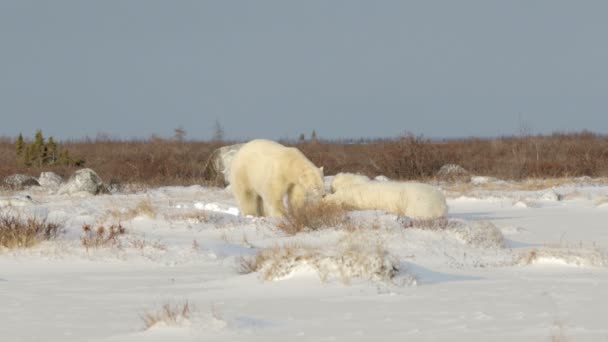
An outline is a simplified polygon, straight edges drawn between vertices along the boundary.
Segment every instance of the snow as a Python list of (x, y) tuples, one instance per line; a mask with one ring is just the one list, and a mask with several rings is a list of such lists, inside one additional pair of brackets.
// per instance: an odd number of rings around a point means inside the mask
[[(594, 341), (608, 340), (605, 318), (608, 290), (607, 250), (608, 184), (585, 177), (542, 188), (526, 189), (525, 184), (497, 180), (487, 177), (475, 177), (467, 189), (455, 189), (441, 185), (448, 198), (449, 212), (447, 223), (422, 223), (378, 211), (349, 212), (350, 228), (328, 229), (288, 236), (279, 230), (275, 219), (240, 216), (229, 190), (196, 186), (159, 188), (97, 196), (67, 196), (42, 188), (0, 193), (0, 211), (27, 216), (45, 217), (64, 226), (66, 231), (55, 241), (48, 241), (28, 249), (0, 250), (0, 334), (2, 341), (284, 341), (405, 341), (541, 341), (545, 340)], [(108, 226), (119, 223), (127, 229), (117, 245), (86, 248), (81, 243), (83, 225)], [(192, 306), (191, 314), (172, 324), (163, 321), (146, 329), (142, 315), (162, 309), (165, 304), (186, 303)], [(253, 273), (243, 273), (240, 265), (262, 253), (291, 247), (293, 252), (270, 253), (276, 274), (267, 278), (268, 264)]]

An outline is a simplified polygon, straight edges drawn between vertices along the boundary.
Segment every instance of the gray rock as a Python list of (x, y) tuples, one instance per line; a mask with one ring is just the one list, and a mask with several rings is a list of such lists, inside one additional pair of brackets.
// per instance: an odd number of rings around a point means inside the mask
[(443, 165), (437, 173), (437, 177), (439, 181), (458, 182), (471, 182), (471, 174), (467, 170), (460, 166), (455, 164), (447, 164)]
[(203, 178), (219, 186), (225, 186), (229, 184), (230, 166), (235, 155), (244, 144), (236, 144), (232, 145), (224, 146), (214, 150), (207, 161), (203, 171)]
[(19, 189), (23, 189), (30, 186), (40, 186), (38, 180), (34, 177), (22, 174), (16, 174), (9, 176), (4, 179), (4, 184), (8, 186), (9, 188), (18, 190)]
[(42, 172), (39, 177), (38, 180), (39, 184), (44, 187), (54, 188), (58, 188), (63, 182), (63, 178), (55, 173), (53, 172)]
[(375, 177), (374, 180), (381, 182), (386, 182), (391, 180), (387, 177), (383, 175), (379, 175)]
[(59, 192), (61, 194), (71, 194), (86, 193), (95, 195), (109, 192), (99, 176), (91, 169), (86, 168), (75, 171), (68, 181), (60, 187)]

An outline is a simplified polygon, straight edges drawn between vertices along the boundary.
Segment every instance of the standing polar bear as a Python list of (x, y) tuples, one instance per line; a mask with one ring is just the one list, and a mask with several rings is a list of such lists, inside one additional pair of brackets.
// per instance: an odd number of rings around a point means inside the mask
[(381, 210), (418, 219), (430, 219), (444, 217), (447, 213), (447, 205), (444, 195), (436, 188), (427, 184), (412, 182), (380, 181), (372, 181), (366, 176), (347, 173), (339, 173), (334, 178), (331, 185), (332, 194), (326, 195), (325, 200), (363, 210)]
[(289, 208), (298, 208), (308, 201), (320, 201), (325, 194), (322, 168), (318, 168), (303, 155), (298, 149), (284, 146), (280, 144), (269, 140), (257, 139), (244, 144), (235, 155), (231, 165), (230, 174), (230, 182), (232, 190), (241, 211), (244, 215), (283, 217), (286, 212), (283, 199), (286, 195)]

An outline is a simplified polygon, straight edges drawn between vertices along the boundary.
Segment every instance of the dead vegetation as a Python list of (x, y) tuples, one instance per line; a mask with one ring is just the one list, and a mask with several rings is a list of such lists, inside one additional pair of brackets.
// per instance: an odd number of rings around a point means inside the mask
[(144, 324), (146, 330), (159, 325), (168, 326), (181, 326), (187, 324), (189, 321), (193, 312), (192, 307), (187, 300), (185, 303), (177, 304), (165, 303), (160, 309), (153, 311), (146, 311), (140, 316)]
[(340, 279), (343, 283), (348, 284), (354, 279), (364, 279), (387, 282), (394, 278), (399, 270), (398, 260), (393, 259), (382, 245), (378, 245), (371, 247), (358, 244), (349, 244), (335, 250), (326, 248), (314, 247), (297, 244), (278, 246), (261, 250), (255, 257), (244, 257), (239, 260), (239, 271), (243, 274), (259, 272), (263, 280), (270, 281), (283, 279), (299, 269), (306, 268), (313, 270), (319, 277), (324, 282), (334, 278)]
[(96, 228), (90, 225), (85, 225), (82, 227), (83, 235), (81, 238), (81, 243), (88, 251), (90, 248), (113, 247), (121, 247), (121, 242), (119, 237), (126, 234), (126, 229), (119, 223), (117, 224), (113, 224), (106, 228), (105, 226), (101, 225), (97, 226)]
[(24, 218), (18, 215), (13, 215), (7, 212), (2, 212), (0, 215), (0, 247), (9, 249), (20, 248), (26, 248), (34, 246), (42, 241), (49, 240), (54, 240), (63, 230), (61, 225), (53, 222), (49, 222), (45, 219), (39, 219), (34, 217)]
[(115, 220), (122, 221), (127, 221), (137, 217), (144, 216), (151, 218), (156, 218), (157, 214), (157, 210), (148, 197), (138, 202), (135, 207), (126, 210), (114, 209), (108, 211), (105, 217), (111, 218)]
[(546, 262), (551, 263), (564, 264), (576, 266), (597, 267), (602, 267), (608, 265), (608, 258), (606, 254), (596, 246), (587, 247), (581, 244), (577, 245), (567, 245), (558, 244), (554, 245), (547, 245), (539, 248), (535, 248), (525, 252), (520, 255), (518, 260), (518, 264), (523, 265), (529, 265)]
[(309, 203), (299, 208), (290, 209), (286, 215), (277, 225), (278, 228), (291, 235), (304, 231), (312, 231), (324, 228), (339, 227), (345, 227), (349, 222), (347, 214), (348, 210), (345, 206), (322, 201), (319, 202)]
[[(282, 143), (296, 146), (317, 165), (324, 166), (326, 175), (345, 171), (364, 174), (371, 177), (383, 175), (393, 179), (432, 179), (444, 164), (458, 164), (473, 174), (494, 177), (507, 180), (514, 180), (588, 176), (593, 177), (608, 177), (608, 137), (584, 131), (579, 133), (508, 137), (485, 139), (470, 138), (466, 139), (432, 140), (409, 134), (393, 139), (346, 141), (324, 141), (296, 143), (287, 141)], [(122, 141), (99, 137), (95, 139), (60, 142), (74, 158), (86, 160), (86, 166), (95, 170), (102, 178), (119, 187), (123, 184), (143, 184), (151, 186), (168, 185), (211, 184), (212, 180), (206, 178), (204, 174), (205, 165), (210, 155), (217, 147), (235, 142), (224, 142), (180, 141), (155, 137), (145, 140)], [(15, 154), (15, 139), (0, 139), (0, 178), (19, 173), (36, 175), (43, 171), (52, 171), (64, 177), (71, 175), (77, 166), (54, 165), (42, 167), (34, 165), (26, 166)]]

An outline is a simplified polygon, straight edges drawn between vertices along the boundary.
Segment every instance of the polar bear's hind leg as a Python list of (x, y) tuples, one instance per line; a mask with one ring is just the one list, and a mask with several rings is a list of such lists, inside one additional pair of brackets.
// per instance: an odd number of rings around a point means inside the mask
[(243, 215), (251, 215), (255, 216), (259, 215), (258, 204), (258, 200), (259, 196), (251, 191), (245, 191), (235, 191), (234, 194), (238, 204), (241, 210)]

